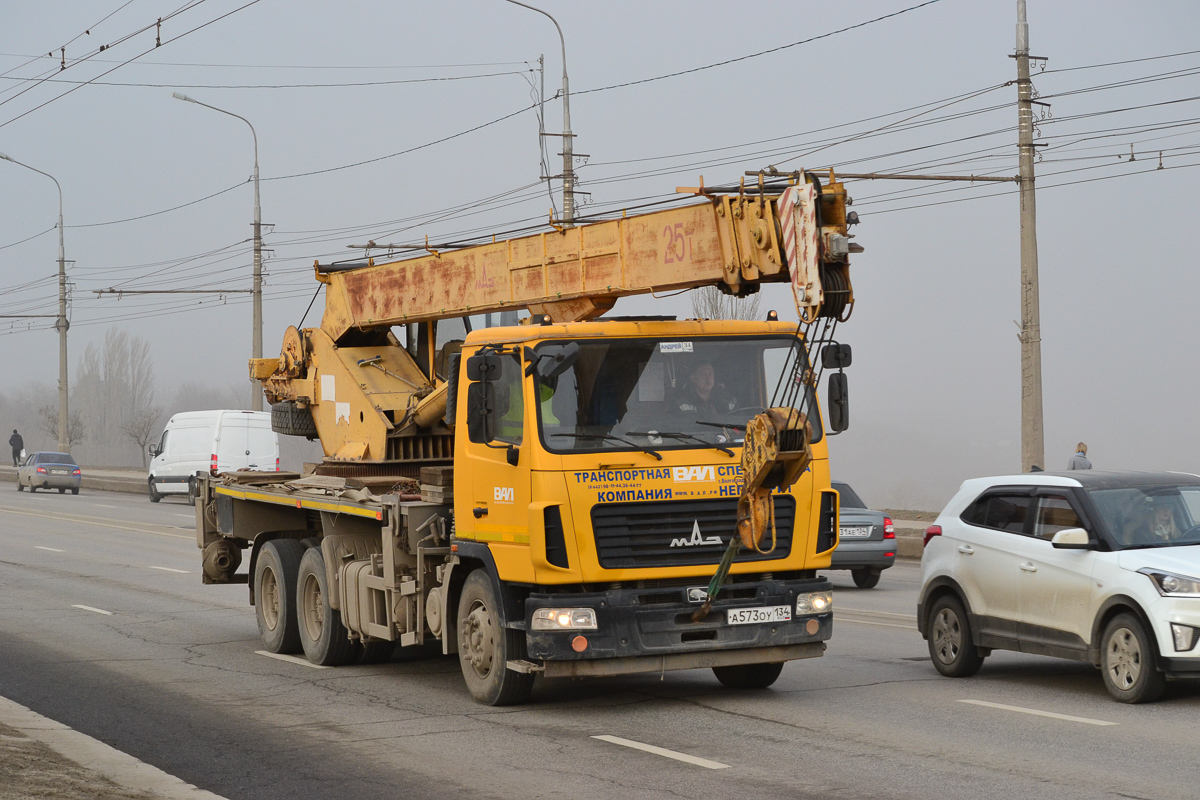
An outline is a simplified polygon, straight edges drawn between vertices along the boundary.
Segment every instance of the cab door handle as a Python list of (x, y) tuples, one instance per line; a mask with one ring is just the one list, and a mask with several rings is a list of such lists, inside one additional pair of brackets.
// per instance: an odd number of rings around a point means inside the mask
[(975, 551), (971, 546), (967, 545), (959, 545), (957, 549), (961, 553), (968, 555), (972, 555)]
[(1037, 567), (1031, 562), (1027, 562), (1020, 565), (1020, 569), (1027, 572), (1032, 573), (1037, 572)]

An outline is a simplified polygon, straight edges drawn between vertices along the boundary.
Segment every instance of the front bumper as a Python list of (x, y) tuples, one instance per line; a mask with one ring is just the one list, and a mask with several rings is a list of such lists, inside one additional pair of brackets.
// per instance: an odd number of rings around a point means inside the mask
[(1153, 621), (1154, 634), (1156, 639), (1160, 656), (1160, 666), (1168, 676), (1177, 678), (1200, 679), (1200, 637), (1199, 635), (1190, 650), (1182, 652), (1175, 650), (1171, 623), (1176, 623), (1200, 629), (1200, 599), (1177, 597), (1158, 597), (1147, 606), (1147, 613)]
[[(533, 594), (525, 601), (525, 623), (528, 658), (546, 662), (546, 674), (615, 674), (749, 663), (768, 663), (821, 655), (832, 632), (832, 608), (818, 614), (796, 615), (795, 607), (798, 594), (833, 590), (825, 578), (742, 582), (724, 586), (706, 619), (692, 623), (691, 616), (700, 606), (700, 602), (688, 602), (689, 589), (703, 588), (707, 581), (698, 577), (691, 586), (621, 589), (582, 594)], [(536, 608), (592, 607), (597, 617), (597, 630), (533, 631), (530, 624)], [(731, 625), (726, 621), (729, 609), (786, 606), (791, 607), (791, 621)], [(612, 664), (554, 668), (553, 662), (596, 662), (616, 659)], [(577, 652), (572, 645), (579, 636), (586, 638), (586, 648)]]

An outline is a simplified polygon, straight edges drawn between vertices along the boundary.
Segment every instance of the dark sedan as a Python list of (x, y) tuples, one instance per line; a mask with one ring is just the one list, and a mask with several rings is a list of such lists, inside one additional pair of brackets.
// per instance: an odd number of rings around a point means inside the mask
[(832, 487), (840, 493), (840, 503), (839, 544), (832, 557), (831, 569), (847, 569), (851, 571), (854, 582), (859, 588), (873, 588), (878, 584), (882, 571), (895, 563), (896, 546), (893, 522), (881, 512), (870, 510), (849, 485), (841, 482), (833, 482)]
[(68, 490), (78, 496), (81, 482), (81, 470), (70, 454), (51, 452), (38, 452), (29, 455), (18, 470), (17, 483), (17, 491), (22, 491), (28, 486), (31, 493), (39, 489), (56, 489), (62, 494)]

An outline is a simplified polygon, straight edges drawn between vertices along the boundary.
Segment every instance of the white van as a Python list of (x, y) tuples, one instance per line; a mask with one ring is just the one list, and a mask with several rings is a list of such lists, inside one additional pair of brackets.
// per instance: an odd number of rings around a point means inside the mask
[(270, 413), (234, 410), (208, 410), (175, 414), (168, 422), (159, 442), (149, 446), (148, 453), (152, 458), (149, 468), (148, 489), (151, 502), (158, 502), (165, 494), (187, 494), (191, 500), (195, 495), (195, 475), (208, 472), (212, 474), (243, 469), (279, 471), (279, 444), (277, 434), (272, 430)]

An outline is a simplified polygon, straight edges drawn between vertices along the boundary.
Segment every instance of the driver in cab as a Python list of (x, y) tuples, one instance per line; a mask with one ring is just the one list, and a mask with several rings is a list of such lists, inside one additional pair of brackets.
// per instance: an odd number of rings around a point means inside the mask
[(727, 393), (723, 383), (718, 383), (714, 367), (709, 359), (700, 359), (693, 363), (688, 374), (688, 381), (678, 401), (679, 411), (698, 414), (700, 419), (709, 419), (715, 415), (724, 415), (736, 408), (736, 399)]

